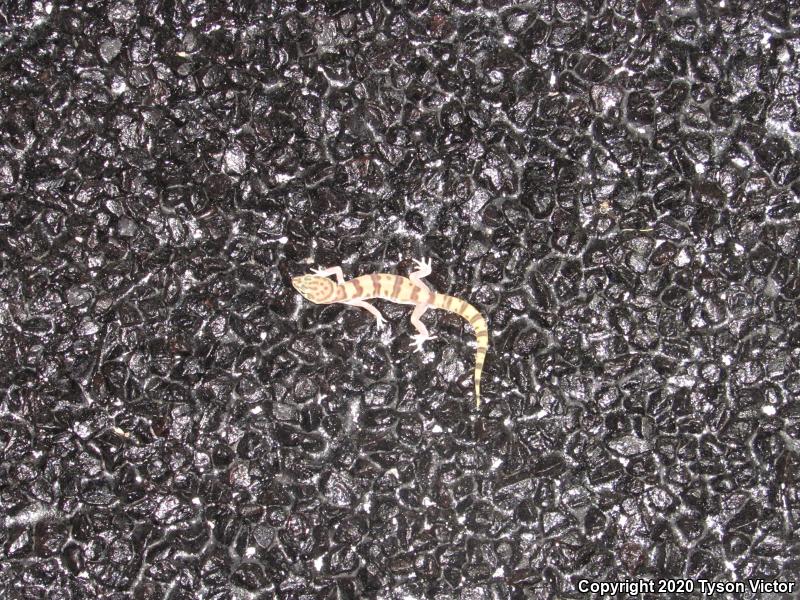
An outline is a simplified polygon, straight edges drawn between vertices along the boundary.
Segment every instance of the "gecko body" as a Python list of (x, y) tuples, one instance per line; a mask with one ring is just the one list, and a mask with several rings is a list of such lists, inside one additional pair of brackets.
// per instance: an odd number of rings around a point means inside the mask
[[(316, 270), (310, 275), (299, 276), (292, 279), (292, 286), (306, 299), (317, 304), (329, 304), (340, 303), (365, 309), (375, 317), (379, 328), (383, 327), (385, 320), (380, 312), (366, 301), (377, 298), (415, 307), (411, 316), (411, 322), (417, 331), (413, 338), (416, 351), (422, 351), (425, 340), (434, 339), (420, 319), (429, 308), (441, 309), (458, 315), (467, 321), (474, 328), (477, 344), (474, 374), (476, 405), (480, 405), (480, 382), (486, 353), (488, 349), (488, 329), (485, 319), (475, 307), (461, 299), (431, 290), (422, 280), (431, 273), (431, 261), (414, 261), (418, 268), (407, 277), (384, 273), (376, 273), (362, 276), (346, 281), (340, 267)], [(336, 277), (336, 283), (330, 279), (331, 274)]]

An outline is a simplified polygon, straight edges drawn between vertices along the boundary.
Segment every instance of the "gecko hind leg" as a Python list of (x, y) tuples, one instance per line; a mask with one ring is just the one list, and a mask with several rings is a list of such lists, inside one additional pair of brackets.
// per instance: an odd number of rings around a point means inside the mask
[(380, 330), (385, 326), (386, 320), (377, 308), (370, 304), (364, 301), (360, 300), (349, 300), (346, 304), (357, 307), (362, 308), (366, 310), (375, 317), (377, 324), (377, 328)]
[(432, 270), (431, 263), (431, 259), (422, 258), (421, 260), (413, 259), (417, 269), (409, 274), (409, 279), (417, 286), (424, 290), (429, 290), (428, 286), (421, 280), (431, 274)]
[(413, 343), (416, 352), (422, 352), (424, 342), (431, 339), (436, 339), (436, 336), (431, 336), (426, 327), (420, 320), (421, 316), (425, 313), (428, 308), (428, 304), (417, 304), (411, 316), (411, 322), (419, 334), (412, 335)]

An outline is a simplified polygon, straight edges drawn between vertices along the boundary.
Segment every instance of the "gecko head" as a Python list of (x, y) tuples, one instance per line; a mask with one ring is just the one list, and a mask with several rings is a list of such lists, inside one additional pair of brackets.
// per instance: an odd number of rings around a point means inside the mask
[(292, 278), (292, 285), (303, 297), (312, 302), (318, 304), (323, 304), (332, 301), (334, 296), (336, 286), (330, 278), (314, 275), (304, 275)]

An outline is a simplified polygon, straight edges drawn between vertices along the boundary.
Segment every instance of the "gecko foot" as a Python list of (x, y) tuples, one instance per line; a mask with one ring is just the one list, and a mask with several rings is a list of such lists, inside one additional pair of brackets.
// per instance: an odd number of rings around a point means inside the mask
[(423, 345), (426, 340), (436, 339), (437, 336), (427, 336), (422, 334), (418, 334), (411, 337), (415, 340), (411, 343), (415, 348), (415, 352), (423, 352)]
[(422, 277), (426, 276), (432, 272), (432, 259), (423, 257), (419, 260), (413, 259), (414, 265), (422, 272), (426, 275), (421, 275)]
[(327, 277), (326, 270), (327, 269), (321, 268), (311, 268), (311, 273), (318, 276)]

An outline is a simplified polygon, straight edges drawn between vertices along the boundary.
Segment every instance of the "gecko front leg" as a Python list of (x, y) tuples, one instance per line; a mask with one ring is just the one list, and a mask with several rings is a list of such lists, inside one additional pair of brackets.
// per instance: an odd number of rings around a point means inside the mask
[(416, 352), (420, 352), (423, 351), (423, 345), (425, 341), (436, 338), (436, 336), (430, 336), (426, 327), (421, 321), (421, 316), (425, 313), (429, 306), (428, 304), (417, 304), (411, 316), (411, 322), (417, 331), (417, 335), (412, 336)]
[(380, 311), (370, 304), (362, 300), (355, 299), (346, 302), (347, 305), (362, 308), (368, 311), (376, 318), (377, 326), (379, 330), (383, 328), (386, 322)]
[(431, 259), (423, 259), (421, 260), (414, 259), (413, 261), (418, 269), (409, 274), (409, 279), (417, 286), (424, 290), (429, 290), (428, 286), (421, 280), (431, 274), (432, 270), (431, 263)]
[(342, 267), (338, 266), (325, 269), (316, 269), (312, 268), (311, 272), (315, 275), (323, 277), (327, 277), (331, 275), (336, 275), (337, 284), (341, 285), (345, 283), (345, 279), (341, 268)]

